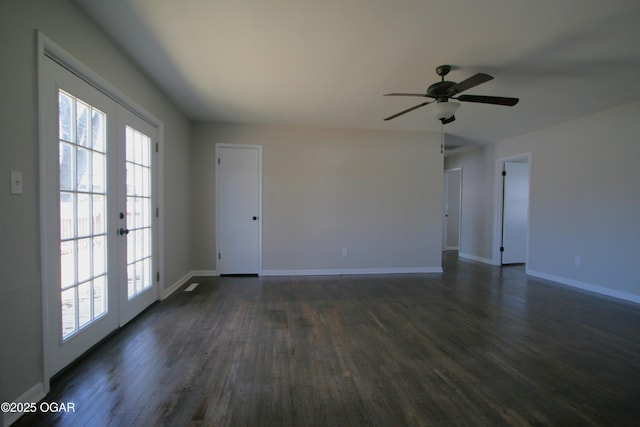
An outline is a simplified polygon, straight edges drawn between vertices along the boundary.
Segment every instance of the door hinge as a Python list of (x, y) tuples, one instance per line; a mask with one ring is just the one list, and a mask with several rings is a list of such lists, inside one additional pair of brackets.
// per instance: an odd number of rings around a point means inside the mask
[(500, 248), (500, 252), (504, 252), (504, 248), (502, 245)]
[(156, 281), (159, 282), (160, 280), (160, 272), (157, 272), (156, 277)]
[(155, 152), (158, 153), (159, 151), (159, 144), (157, 141), (155, 144)]
[(503, 176), (503, 177), (507, 175), (507, 174), (506, 170), (503, 170), (501, 175)]
[(218, 258), (220, 261), (221, 257), (221, 253), (218, 253)]
[(156, 211), (155, 214), (156, 218), (159, 218), (159, 207), (156, 207)]
[(218, 158), (218, 162), (217, 162), (219, 166), (221, 163), (221, 158)]

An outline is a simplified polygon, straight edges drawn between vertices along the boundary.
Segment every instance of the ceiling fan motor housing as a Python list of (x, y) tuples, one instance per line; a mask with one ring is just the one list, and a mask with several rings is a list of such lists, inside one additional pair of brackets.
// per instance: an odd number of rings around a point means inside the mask
[(427, 96), (435, 98), (439, 101), (445, 101), (449, 98), (448, 89), (456, 84), (455, 82), (447, 81), (440, 81), (442, 82), (437, 82), (429, 86), (427, 90)]

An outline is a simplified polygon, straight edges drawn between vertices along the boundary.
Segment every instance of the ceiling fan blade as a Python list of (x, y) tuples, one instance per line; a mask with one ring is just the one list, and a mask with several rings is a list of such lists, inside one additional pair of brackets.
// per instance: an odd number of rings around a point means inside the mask
[(462, 95), (456, 98), (457, 100), (465, 102), (474, 102), (479, 103), (499, 105), (508, 106), (514, 106), (519, 102), (519, 98), (502, 97), (492, 96), (470, 95)]
[(451, 117), (443, 119), (440, 119), (443, 125), (446, 124), (450, 123), (454, 121), (455, 121), (455, 115), (452, 115)]
[(423, 94), (415, 93), (389, 93), (384, 95), (385, 96), (405, 96), (424, 97), (430, 97), (426, 94), (422, 93)]
[(385, 121), (393, 119), (399, 116), (409, 112), (426, 105), (432, 103), (430, 102), (426, 102), (422, 103), (407, 109), (388, 117), (384, 119)]
[(493, 79), (493, 77), (487, 74), (482, 73), (478, 73), (450, 87), (448, 90), (449, 95), (454, 95), (462, 92), (488, 81)]

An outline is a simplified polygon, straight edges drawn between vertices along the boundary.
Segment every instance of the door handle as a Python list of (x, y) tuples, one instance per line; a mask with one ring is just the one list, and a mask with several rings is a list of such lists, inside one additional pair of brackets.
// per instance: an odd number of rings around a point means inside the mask
[(259, 219), (258, 218), (257, 216), (253, 216), (252, 219), (253, 220), (255, 221)]
[(129, 230), (124, 228), (120, 228), (119, 230), (119, 234), (120, 236), (125, 235), (129, 233)]

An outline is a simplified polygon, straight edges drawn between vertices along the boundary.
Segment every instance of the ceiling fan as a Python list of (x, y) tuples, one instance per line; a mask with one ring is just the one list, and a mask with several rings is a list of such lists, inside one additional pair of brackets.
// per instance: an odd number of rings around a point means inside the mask
[(461, 101), (508, 106), (513, 106), (517, 104), (519, 99), (515, 98), (491, 96), (473, 95), (458, 95), (462, 92), (493, 79), (490, 75), (482, 73), (478, 73), (458, 83), (444, 80), (445, 76), (453, 69), (450, 65), (441, 65), (436, 68), (436, 73), (440, 76), (442, 80), (429, 86), (426, 93), (391, 93), (383, 95), (385, 96), (409, 96), (433, 98), (435, 100), (422, 103), (385, 118), (384, 120), (390, 120), (421, 107), (432, 104), (431, 113), (444, 124), (450, 123), (454, 121), (455, 117), (454, 113), (460, 104), (456, 102), (449, 102), (450, 99)]

